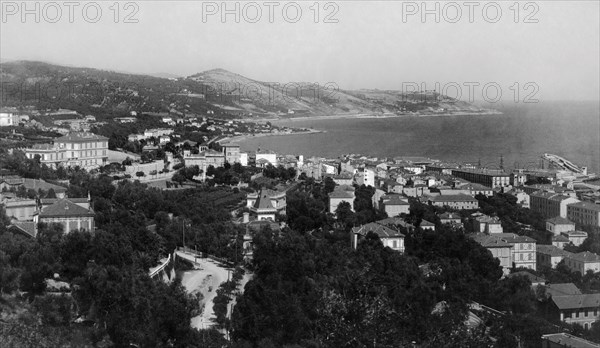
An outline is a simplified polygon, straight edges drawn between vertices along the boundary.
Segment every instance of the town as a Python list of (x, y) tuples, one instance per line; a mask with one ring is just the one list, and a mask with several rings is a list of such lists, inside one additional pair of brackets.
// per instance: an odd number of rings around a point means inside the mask
[[(447, 163), (429, 158), (413, 157), (375, 158), (350, 153), (333, 159), (280, 154), (272, 149), (243, 150), (235, 141), (250, 136), (291, 134), (310, 131), (242, 121), (218, 119), (211, 115), (187, 117), (179, 115), (131, 112), (129, 116), (97, 122), (95, 117), (68, 110), (43, 111), (7, 108), (0, 113), (1, 153), (0, 183), (3, 218), (0, 235), (2, 296), (21, 294), (33, 302), (45, 325), (62, 327), (82, 323), (108, 323), (107, 339), (118, 345), (123, 339), (149, 344), (153, 342), (132, 338), (109, 317), (94, 313), (102, 305), (101, 283), (81, 280), (81, 275), (98, 273), (99, 268), (131, 261), (159, 283), (177, 283), (186, 271), (215, 269), (214, 277), (227, 268), (234, 276), (212, 284), (215, 289), (204, 289), (195, 303), (204, 307), (183, 315), (200, 331), (207, 329), (214, 341), (259, 342), (260, 347), (294, 342), (288, 337), (266, 336), (270, 330), (252, 334), (241, 317), (258, 314), (249, 305), (254, 300), (243, 285), (258, 282), (269, 262), (285, 262), (276, 255), (286, 249), (294, 238), (340, 244), (341, 256), (373, 249), (373, 242), (399, 257), (412, 256), (420, 281), (438, 295), (427, 294), (429, 313), (411, 313), (417, 316), (440, 316), (455, 309), (449, 299), (458, 297), (468, 318), (458, 320), (447, 334), (465, 333), (457, 347), (472, 341), (482, 346), (558, 346), (567, 341), (573, 347), (596, 347), (600, 339), (599, 311), (600, 293), (600, 180), (568, 161), (555, 155), (543, 155), (540, 168), (506, 169), (500, 157), (497, 165)], [(467, 295), (461, 287), (483, 281), (490, 288)], [(371, 328), (365, 327), (363, 332), (345, 334), (371, 339)], [(320, 337), (323, 346), (335, 346), (340, 342)], [(440, 331), (433, 341), (420, 340), (425, 348), (444, 336)], [(129, 238), (129, 251), (117, 243), (120, 238)], [(376, 317), (368, 325), (384, 325), (385, 317)], [(509, 330), (511, 320), (524, 324), (520, 328)], [(146, 256), (141, 259), (127, 255), (133, 250)], [(407, 283), (402, 290), (411, 293), (417, 290)], [(65, 303), (77, 303), (78, 310), (70, 310)], [(478, 248), (490, 256), (473, 256)], [(52, 308), (66, 308), (59, 316)], [(324, 314), (319, 320), (336, 320)], [(394, 274), (393, 279), (409, 275)]]

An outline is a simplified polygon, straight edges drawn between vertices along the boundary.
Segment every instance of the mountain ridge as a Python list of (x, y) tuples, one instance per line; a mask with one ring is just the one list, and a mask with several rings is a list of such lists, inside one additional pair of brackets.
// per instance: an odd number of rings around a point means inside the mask
[[(167, 112), (181, 115), (209, 113), (234, 118), (276, 118), (306, 116), (351, 115), (406, 115), (480, 113), (485, 111), (468, 103), (430, 92), (403, 93), (398, 91), (372, 89), (344, 90), (332, 83), (323, 85), (306, 82), (274, 83), (255, 80), (222, 68), (214, 68), (184, 77), (163, 77), (146, 74), (138, 74), (93, 68), (64, 66), (38, 61), (17, 60), (0, 64), (0, 75), (4, 81), (27, 88), (38, 85), (72, 85), (81, 89), (61, 100), (51, 99), (37, 101), (43, 107), (69, 108), (89, 112), (93, 111), (115, 115), (131, 112)], [(3, 90), (3, 98), (10, 106), (29, 105), (26, 100), (19, 99)], [(96, 87), (96, 95), (90, 95), (90, 87)]]

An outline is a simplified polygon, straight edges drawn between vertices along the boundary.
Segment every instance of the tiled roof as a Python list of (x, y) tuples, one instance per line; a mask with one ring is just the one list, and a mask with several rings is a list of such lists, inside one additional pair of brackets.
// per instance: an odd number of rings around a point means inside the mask
[(372, 232), (376, 234), (381, 238), (402, 238), (405, 236), (398, 231), (392, 229), (377, 223), (370, 223), (357, 227), (355, 227), (351, 230), (356, 234), (366, 235), (368, 232)]
[(574, 225), (574, 223), (567, 219), (559, 216), (549, 219), (547, 219), (546, 222), (556, 225), (562, 224), (563, 225), (565, 224)]
[(275, 209), (271, 203), (271, 200), (269, 196), (266, 191), (262, 190), (261, 191), (254, 205), (254, 208), (258, 209), (267, 210), (275, 210)]
[(392, 217), (381, 220), (375, 222), (379, 224), (390, 227), (391, 226), (401, 226), (407, 228), (414, 228), (414, 226), (406, 222), (401, 218), (395, 217)]
[(37, 233), (35, 224), (34, 222), (26, 221), (13, 221), (9, 227), (10, 228), (15, 228), (24, 233), (35, 238)]
[(588, 236), (587, 232), (583, 231), (579, 231), (575, 230), (577, 231), (572, 231), (562, 232), (561, 234), (566, 236), (569, 237), (586, 237)]
[(437, 196), (430, 198), (431, 201), (438, 202), (466, 202), (464, 201), (473, 202), (478, 202), (476, 201), (478, 200), (471, 196), (462, 194), (457, 194), (459, 195), (443, 195)]
[(410, 205), (410, 204), (398, 198), (391, 198), (393, 199), (388, 199), (384, 200), (383, 204), (386, 205)]
[(508, 243), (534, 243), (537, 241), (534, 239), (526, 236), (522, 236), (512, 233), (498, 233), (500, 234), (495, 234), (498, 236)]
[(550, 334), (542, 335), (542, 339), (552, 342), (558, 345), (563, 347), (582, 348), (600, 348), (600, 345), (578, 337), (571, 335), (567, 333), (557, 333), (555, 334)]
[(538, 244), (537, 246), (536, 244), (536, 252), (542, 254), (544, 254), (552, 256), (561, 256), (565, 257), (570, 256), (573, 254), (569, 252), (557, 247), (553, 245), (542, 245)]
[(565, 236), (561, 234), (562, 235), (553, 235), (552, 238), (552, 242), (564, 242), (568, 243), (570, 240)]
[(57, 142), (72, 142), (93, 141), (108, 141), (108, 138), (93, 133), (81, 132), (73, 132), (69, 134), (59, 138), (54, 141)]
[(426, 220), (422, 220), (421, 225), (420, 223), (421, 228), (423, 226), (435, 226), (435, 224), (433, 224), (433, 223)]
[(582, 252), (575, 254), (572, 255), (571, 258), (578, 261), (583, 262), (600, 262), (600, 256), (594, 253), (587, 251), (583, 252)]
[(447, 212), (442, 214), (438, 217), (442, 220), (455, 219), (461, 219), (461, 216), (457, 214), (453, 213), (452, 213)]
[(585, 308), (600, 307), (600, 293), (594, 294), (567, 295), (559, 296), (553, 296), (552, 300), (559, 309), (576, 309)]
[(43, 217), (59, 217), (82, 216), (94, 216), (94, 213), (72, 202), (67, 199), (61, 199), (55, 203), (42, 209), (38, 216)]
[(350, 187), (340, 186), (335, 188), (333, 192), (329, 193), (329, 197), (332, 198), (353, 198), (355, 197), (354, 193), (354, 189)]
[(472, 239), (479, 243), (484, 247), (489, 248), (501, 248), (499, 247), (511, 248), (512, 244), (508, 243), (500, 238), (499, 238), (497, 234), (493, 235), (488, 235), (481, 233), (476, 233), (478, 234), (472, 235)]
[(559, 283), (555, 284), (546, 284), (546, 293), (554, 297), (556, 296), (571, 295), (577, 295), (582, 294), (580, 290), (572, 283)]
[(570, 204), (568, 205), (571, 206), (579, 208), (583, 208), (589, 210), (594, 210), (600, 212), (600, 204), (596, 204), (589, 202), (580, 202), (576, 203)]

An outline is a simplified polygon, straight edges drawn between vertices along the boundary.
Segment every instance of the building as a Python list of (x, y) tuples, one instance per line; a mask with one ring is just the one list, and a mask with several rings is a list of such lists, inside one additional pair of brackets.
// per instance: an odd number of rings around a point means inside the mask
[(259, 161), (263, 160), (276, 167), (277, 167), (278, 163), (277, 160), (277, 155), (275, 152), (269, 151), (264, 151), (258, 150), (256, 153), (255, 161), (258, 165)]
[(36, 224), (43, 223), (58, 223), (62, 225), (64, 233), (68, 233), (74, 230), (82, 229), (93, 232), (95, 228), (94, 221), (94, 213), (92, 209), (86, 209), (67, 199), (58, 199), (55, 203), (45, 207), (42, 207), (41, 210), (35, 213), (33, 219)]
[(585, 225), (600, 226), (600, 204), (596, 204), (589, 202), (575, 202), (567, 206), (567, 212), (566, 217), (570, 220), (581, 225)]
[(567, 333), (556, 333), (554, 334), (548, 334), (542, 335), (542, 344), (541, 348), (600, 348), (600, 345), (584, 339), (579, 337), (574, 336)]
[(559, 216), (567, 219), (567, 205), (579, 202), (577, 199), (569, 196), (558, 193), (538, 191), (530, 195), (530, 209), (540, 213), (547, 218), (551, 218)]
[(563, 232), (560, 234), (566, 237), (567, 237), (571, 244), (572, 242), (574, 246), (578, 246), (582, 244), (588, 236), (587, 232), (581, 231), (576, 231), (578, 230), (574, 231)]
[(565, 265), (573, 272), (578, 272), (582, 275), (585, 275), (587, 271), (600, 272), (600, 256), (596, 254), (591, 252), (586, 251), (584, 252), (576, 253), (572, 253), (565, 257)]
[(517, 271), (519, 272), (514, 272), (507, 275), (507, 278), (522, 277), (526, 277), (531, 283), (531, 287), (535, 289), (538, 286), (544, 286), (546, 285), (546, 281), (543, 277), (539, 277), (527, 271)]
[(354, 187), (345, 185), (340, 186), (336, 186), (333, 192), (329, 193), (329, 212), (334, 214), (336, 211), (340, 203), (345, 202), (350, 203), (350, 209), (354, 212), (354, 204), (355, 196)]
[(526, 236), (520, 236), (513, 233), (497, 233), (492, 236), (497, 236), (507, 243), (511, 244), (514, 247), (511, 249), (512, 255), (512, 261), (515, 268), (527, 268), (535, 270), (536, 268), (536, 240)]
[(420, 225), (419, 225), (422, 230), (428, 230), (435, 231), (436, 228), (434, 223), (431, 222), (426, 220), (422, 220)]
[(336, 184), (337, 185), (352, 185), (353, 181), (353, 176), (351, 173), (345, 172), (339, 173), (341, 174), (331, 176), (331, 177)]
[(460, 194), (458, 195), (441, 195), (432, 197), (428, 200), (431, 205), (442, 207), (446, 206), (453, 209), (466, 210), (478, 209), (479, 205), (477, 199), (468, 195)]
[(553, 245), (536, 245), (536, 260), (538, 269), (545, 267), (555, 268), (558, 264), (566, 258), (564, 257), (570, 256), (571, 253)]
[(249, 193), (247, 196), (247, 207), (256, 215), (258, 220), (271, 219), (275, 221), (276, 214), (285, 215), (286, 213), (286, 191), (277, 191), (263, 188), (259, 192)]
[(503, 233), (503, 228), (500, 219), (497, 217), (492, 217), (482, 214), (472, 215), (472, 219), (473, 229), (476, 232), (481, 232), (489, 234), (496, 233)]
[(453, 169), (452, 174), (453, 176), (467, 180), (471, 182), (481, 184), (492, 188), (501, 187), (505, 187), (510, 186), (510, 175), (502, 170), (482, 169)]
[(4, 112), (0, 112), (0, 127), (7, 126), (18, 126), (20, 120), (19, 116), (11, 112), (6, 112), (2, 111)]
[(37, 210), (37, 203), (35, 199), (12, 199), (10, 200), (4, 200), (1, 205), (4, 206), (5, 211), (5, 215), (10, 219), (15, 219), (21, 221), (28, 221), (33, 219), (33, 215)]
[(561, 234), (562, 235), (553, 235), (552, 238), (552, 245), (557, 247), (561, 249), (564, 249), (565, 246), (571, 243), (571, 241), (565, 236)]
[(213, 166), (214, 168), (223, 167), (223, 166), (225, 162), (225, 157), (223, 153), (210, 149), (207, 150), (201, 153), (202, 156), (204, 154), (206, 167)]
[(460, 215), (453, 213), (447, 212), (440, 215), (439, 214), (440, 222), (443, 224), (461, 224), (462, 222)]
[(481, 184), (475, 183), (468, 183), (470, 184), (461, 185), (457, 188), (461, 190), (467, 191), (469, 195), (475, 196), (477, 195), (492, 196), (494, 193), (493, 189), (487, 186)]
[(385, 247), (389, 247), (395, 251), (404, 252), (405, 249), (404, 244), (404, 240), (405, 236), (398, 231), (380, 224), (376, 223), (368, 223), (368, 224), (352, 228), (352, 245), (354, 249), (356, 249), (360, 239), (364, 238), (369, 232), (375, 233), (379, 238)]
[(397, 195), (389, 195), (391, 196), (386, 195), (381, 198), (381, 202), (380, 207), (389, 217), (398, 216), (401, 214), (410, 214), (410, 204), (406, 200), (402, 199)]
[(222, 146), (223, 149), (223, 153), (225, 157), (225, 162), (232, 164), (235, 163), (239, 163), (241, 162), (240, 153), (240, 145), (227, 144)]
[(513, 244), (506, 242), (500, 238), (496, 235), (487, 235), (482, 233), (478, 233), (471, 236), (478, 243), (487, 249), (491, 252), (492, 256), (498, 259), (505, 275), (509, 274), (510, 270), (513, 265), (513, 259), (512, 261), (513, 254), (512, 252)]
[(530, 208), (530, 195), (524, 191), (520, 189), (514, 189), (513, 187), (513, 189), (506, 192), (505, 193), (514, 197), (517, 199), (517, 204), (518, 204), (523, 208)]
[(567, 219), (559, 216), (546, 220), (546, 230), (554, 234), (554, 235), (558, 235), (563, 232), (574, 231), (575, 229), (575, 224)]
[(79, 132), (75, 132), (56, 139), (53, 145), (41, 144), (25, 150), (26, 157), (32, 159), (40, 155), (40, 162), (47, 165), (52, 168), (57, 168), (58, 166), (69, 167), (78, 167), (89, 170), (97, 168), (107, 164), (108, 153), (108, 138), (91, 133)]
[(414, 231), (415, 227), (411, 224), (408, 223), (401, 218), (397, 217), (388, 217), (388, 218), (381, 220), (376, 221), (378, 224), (386, 226), (390, 228), (399, 230), (402, 228), (406, 229), (406, 231)]
[(557, 296), (552, 296), (551, 301), (553, 305), (553, 315), (555, 318), (570, 324), (578, 324), (584, 327), (586, 330), (591, 328), (591, 326), (596, 320), (600, 319), (599, 313), (600, 305), (600, 293), (596, 293), (594, 294), (577, 294)]

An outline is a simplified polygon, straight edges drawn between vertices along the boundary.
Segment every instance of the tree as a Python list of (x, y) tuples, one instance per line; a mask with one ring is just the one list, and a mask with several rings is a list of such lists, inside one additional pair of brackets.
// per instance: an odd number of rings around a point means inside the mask
[(136, 176), (141, 178), (142, 177), (146, 176), (144, 175), (146, 174), (142, 171), (138, 171), (137, 173), (136, 171)]

